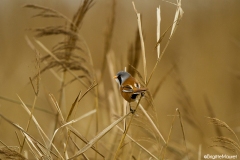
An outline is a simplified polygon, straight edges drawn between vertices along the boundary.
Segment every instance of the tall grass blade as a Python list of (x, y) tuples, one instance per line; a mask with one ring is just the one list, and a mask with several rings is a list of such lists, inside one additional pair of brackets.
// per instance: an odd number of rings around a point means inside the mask
[(146, 60), (145, 47), (144, 40), (142, 32), (141, 17), (140, 13), (138, 13), (137, 8), (136, 10), (135, 4), (136, 3), (132, 2), (134, 10), (137, 16), (137, 20), (138, 24), (139, 32), (141, 42), (142, 54), (143, 62), (144, 78), (144, 84), (148, 83), (147, 82), (147, 73)]
[[(134, 137), (133, 139), (128, 133), (127, 136), (127, 137), (142, 149), (146, 152), (152, 157), (157, 160), (159, 159), (155, 156), (148, 150), (135, 140), (134, 141)], [(122, 129), (117, 125), (117, 127), (120, 131), (124, 133), (124, 130)]]
[[(161, 33), (160, 30), (161, 18), (161, 14), (160, 5), (157, 9), (157, 42), (160, 38)], [(157, 48), (157, 56), (159, 59), (160, 55), (160, 45), (158, 45)]]
[(57, 133), (60, 129), (69, 126), (67, 125), (72, 125), (72, 124), (77, 122), (97, 112), (96, 111), (95, 109), (91, 111), (87, 113), (86, 113), (80, 117), (74, 120), (71, 120), (71, 121), (64, 124), (54, 131), (54, 133), (52, 139), (50, 140), (49, 147), (50, 149), (50, 145), (51, 146), (54, 139)]
[(120, 122), (127, 117), (130, 113), (129, 113), (125, 115), (120, 118), (107, 127), (103, 130), (91, 140), (89, 141), (87, 145), (86, 145), (81, 149), (73, 156), (70, 158), (69, 159), (69, 160), (73, 159), (77, 157), (86, 151), (92, 146), (106, 134), (114, 127)]
[(139, 107), (147, 118), (153, 127), (156, 132), (157, 132), (159, 137), (161, 138), (164, 143), (164, 146), (166, 144), (166, 140), (165, 140), (157, 127), (151, 118), (141, 104), (139, 104)]

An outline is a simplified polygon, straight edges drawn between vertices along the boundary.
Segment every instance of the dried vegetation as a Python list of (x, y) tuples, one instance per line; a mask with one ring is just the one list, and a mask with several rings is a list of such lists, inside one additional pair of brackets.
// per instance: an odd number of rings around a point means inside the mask
[[(79, 33), (85, 16), (94, 4), (92, 0), (82, 0), (82, 2), (71, 20), (63, 14), (53, 9), (33, 4), (28, 4), (23, 7), (34, 10), (38, 13), (32, 17), (37, 18), (55, 18), (62, 19), (63, 23), (59, 25), (40, 28), (29, 29), (34, 32), (36, 38), (57, 35), (62, 36), (63, 40), (58, 42), (50, 49), (45, 46), (40, 40), (26, 37), (27, 43), (36, 55), (36, 64), (37, 72), (35, 76), (29, 79), (34, 91), (35, 97), (32, 104), (26, 104), (18, 95), (19, 101), (15, 101), (1, 96), (1, 99), (20, 104), (29, 116), (26, 127), (22, 127), (1, 114), (1, 118), (16, 129), (16, 135), (18, 142), (18, 146), (13, 149), (2, 141), (0, 141), (2, 145), (0, 149), (0, 159), (31, 159), (100, 159), (192, 159), (196, 159), (195, 155), (196, 151), (192, 147), (186, 136), (185, 128), (190, 127), (194, 127), (202, 136), (201, 129), (196, 121), (192, 105), (191, 98), (180, 79), (176, 78), (176, 83), (179, 87), (180, 91), (184, 98), (179, 100), (181, 109), (177, 108), (173, 116), (171, 125), (167, 135), (162, 135), (157, 113), (155, 108), (158, 104), (153, 103), (157, 93), (170, 74), (177, 69), (174, 65), (154, 88), (145, 95), (145, 104), (141, 96), (135, 107), (137, 110), (136, 114), (131, 114), (125, 107), (126, 104), (119, 95), (117, 86), (113, 81), (110, 83), (104, 81), (103, 76), (107, 68), (112, 77), (117, 71), (114, 53), (111, 49), (112, 37), (114, 29), (116, 6), (117, 0), (112, 1), (111, 15), (105, 35), (104, 52), (104, 61), (102, 62), (101, 75), (97, 76), (92, 59), (92, 55), (88, 46), (84, 39)], [(129, 45), (128, 59), (127, 63), (126, 70), (139, 79), (143, 86), (148, 86), (151, 82), (152, 77), (155, 73), (158, 65), (166, 51), (171, 40), (183, 16), (183, 11), (181, 7), (181, 0), (177, 0), (176, 4), (171, 3), (168, 5), (176, 5), (176, 12), (171, 25), (162, 33), (160, 32), (161, 20), (161, 16), (160, 7), (157, 8), (157, 24), (155, 52), (157, 56), (155, 65), (151, 72), (147, 74), (147, 64), (145, 46), (142, 27), (141, 15), (137, 9), (137, 4), (132, 3), (134, 12), (136, 13), (136, 22), (138, 26), (134, 42)], [(49, 114), (39, 106), (36, 106), (41, 83), (41, 75), (49, 71), (62, 83), (59, 88), (60, 97), (56, 98), (52, 93), (48, 95), (53, 106), (51, 114), (56, 115), (55, 127), (54, 132), (49, 136), (42, 128), (35, 116), (35, 109)], [(216, 118), (212, 118), (208, 117), (209, 121), (214, 125), (219, 136), (212, 138), (212, 145), (209, 147), (221, 147), (234, 152), (240, 152), (239, 140), (237, 136), (231, 128), (224, 122)], [(64, 89), (76, 81), (79, 82), (86, 91), (84, 93), (80, 91), (71, 106), (65, 110), (62, 102), (65, 98), (64, 93)], [(77, 111), (79, 111), (79, 103), (87, 96), (91, 96), (94, 100), (94, 105), (93, 109), (79, 117), (75, 116)], [(103, 124), (106, 126), (103, 130), (99, 127), (102, 117), (100, 117), (101, 111), (99, 107), (100, 104), (109, 104), (108, 108), (110, 120), (110, 124)], [(99, 96), (99, 88), (105, 85), (112, 85), (112, 91), (105, 99)], [(172, 141), (171, 136), (173, 132), (177, 132), (182, 135), (182, 144), (177, 144)], [(223, 136), (219, 128), (225, 128), (234, 136), (235, 140)], [(89, 127), (85, 130), (77, 127), (74, 124), (82, 120)], [(34, 136), (28, 131), (31, 124), (38, 132), (38, 136)], [(181, 129), (177, 130), (173, 128), (178, 123)], [(201, 148), (197, 152), (199, 158), (201, 158)], [(56, 138), (60, 133), (62, 135), (60, 140)], [(89, 130), (90, 126), (95, 128), (95, 131)], [(71, 80), (67, 81), (67, 76), (71, 76)], [(165, 45), (161, 45), (163, 40), (166, 41)], [(86, 117), (91, 117), (90, 120), (86, 121)], [(138, 69), (143, 69), (143, 75)], [(142, 66), (139, 66), (140, 62), (142, 59)], [(40, 54), (39, 47), (43, 52)]]

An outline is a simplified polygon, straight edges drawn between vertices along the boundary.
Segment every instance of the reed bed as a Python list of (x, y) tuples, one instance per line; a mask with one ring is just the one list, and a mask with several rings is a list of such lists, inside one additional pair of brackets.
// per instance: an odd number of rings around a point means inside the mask
[[(132, 2), (132, 8), (136, 15), (136, 22), (137, 26), (134, 40), (129, 46), (128, 58), (124, 65), (117, 61), (115, 53), (111, 48), (115, 23), (117, 0), (112, 0), (111, 12), (105, 35), (104, 49), (102, 66), (98, 71), (94, 66), (93, 55), (86, 41), (79, 32), (84, 24), (84, 17), (94, 5), (94, 0), (82, 0), (80, 5), (71, 18), (51, 8), (34, 4), (27, 4), (22, 7), (38, 12), (32, 18), (53, 19), (62, 19), (62, 24), (44, 27), (27, 29), (36, 35), (32, 37), (24, 37), (35, 56), (36, 74), (29, 78), (29, 84), (33, 90), (34, 96), (32, 104), (26, 104), (19, 94), (18, 101), (2, 96), (1, 99), (13, 103), (19, 104), (29, 117), (25, 126), (21, 126), (4, 115), (0, 114), (1, 120), (14, 127), (16, 137), (8, 137), (16, 139), (18, 146), (9, 146), (0, 139), (0, 159), (62, 159), (66, 160), (77, 159), (134, 159), (154, 159), (158, 160), (171, 159), (202, 159), (202, 143), (195, 147), (189, 139), (189, 132), (186, 133), (186, 128), (193, 128), (200, 136), (204, 136), (204, 129), (197, 124), (202, 119), (196, 119), (196, 111), (193, 106), (192, 100), (180, 78), (176, 76), (177, 70), (177, 65), (173, 65), (154, 87), (150, 87), (152, 78), (159, 74), (158, 68), (171, 42), (183, 17), (182, 1), (178, 0), (174, 3), (166, 1), (164, 2), (176, 7), (175, 14), (167, 28), (161, 28), (163, 21), (161, 15), (161, 6), (156, 6), (156, 26), (156, 41), (154, 51), (156, 59), (153, 69), (149, 68), (147, 59), (150, 55), (145, 48), (144, 31), (142, 27), (142, 15), (138, 10), (138, 3)], [(222, 148), (227, 152), (233, 152), (237, 154), (240, 150), (238, 135), (223, 121), (216, 117), (206, 97), (206, 104), (210, 117), (201, 117), (208, 120), (213, 126), (216, 136), (211, 138), (212, 142), (202, 142), (218, 153), (218, 148)], [(142, 86), (150, 88), (134, 105), (137, 112), (133, 114), (126, 108), (126, 104), (120, 95), (117, 85), (113, 79), (103, 79), (107, 73), (112, 77), (117, 73), (120, 68), (129, 72), (141, 82)], [(170, 75), (174, 76), (175, 82), (178, 87), (178, 92), (184, 96), (178, 102), (178, 106), (172, 111), (172, 115), (165, 115), (172, 118), (169, 128), (162, 128), (163, 122), (159, 122), (159, 115), (156, 111), (159, 106), (155, 101), (157, 94)], [(51, 93), (45, 94), (49, 99), (49, 111), (38, 105), (39, 94), (41, 87), (42, 75), (49, 71), (56, 79), (51, 80), (60, 82), (59, 91), (59, 97)], [(50, 114), (54, 116), (54, 130), (48, 135), (49, 131), (44, 130), (36, 116), (36, 110), (45, 114)], [(78, 83), (81, 87), (77, 95), (72, 96), (71, 106), (66, 106), (64, 102), (70, 100), (66, 98), (66, 90), (74, 83)], [(40, 37), (50, 38), (57, 35), (64, 38), (50, 48), (41, 41)], [(82, 101), (87, 98), (93, 99), (89, 104), (83, 104), (88, 107), (88, 111), (83, 110)], [(111, 88), (107, 94), (100, 93), (106, 85)], [(173, 132), (180, 135), (178, 140), (172, 139)], [(230, 132), (230, 137), (224, 135), (223, 128)], [(30, 126), (38, 133), (33, 135), (29, 130)], [(77, 125), (80, 121), (84, 123), (84, 127)]]

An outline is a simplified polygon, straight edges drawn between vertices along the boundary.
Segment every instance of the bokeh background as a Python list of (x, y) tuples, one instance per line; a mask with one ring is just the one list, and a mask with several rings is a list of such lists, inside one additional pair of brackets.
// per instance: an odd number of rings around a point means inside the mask
[[(182, 0), (184, 15), (157, 69), (149, 86), (151, 92), (162, 79), (166, 78), (157, 94), (154, 102), (158, 116), (160, 130), (165, 138), (168, 135), (175, 109), (179, 108), (182, 114), (184, 127), (188, 146), (193, 153), (197, 153), (201, 145), (203, 154), (214, 154), (217, 150), (207, 147), (212, 144), (211, 137), (216, 136), (214, 126), (208, 122), (207, 116), (211, 116), (209, 111), (210, 107), (215, 117), (227, 123), (239, 137), (240, 133), (239, 123), (240, 119), (240, 67), (239, 63), (240, 57), (239, 53), (240, 47), (240, 0), (227, 1), (223, 0)], [(28, 79), (36, 74), (35, 53), (30, 49), (25, 39), (27, 35), (32, 41), (35, 35), (29, 28), (57, 25), (63, 21), (57, 19), (31, 18), (37, 11), (21, 7), (29, 3), (49, 7), (62, 13), (71, 19), (79, 6), (81, 0), (73, 0), (69, 1), (59, 0), (48, 1), (44, 0), (25, 1), (21, 0), (16, 1), (0, 0), (0, 97), (0, 113), (12, 121), (24, 127), (29, 117), (20, 105), (3, 99), (4, 97), (13, 101), (19, 101), (18, 94), (26, 104), (33, 104), (34, 94)], [(87, 13), (83, 21), (80, 34), (86, 41), (92, 54), (95, 72), (100, 74), (103, 58), (105, 35), (108, 23), (111, 16), (112, 0), (96, 0), (93, 6)], [(160, 0), (134, 0), (137, 10), (142, 14), (142, 23), (145, 41), (148, 74), (152, 70), (157, 58), (155, 47), (156, 43), (156, 8), (161, 5), (161, 32), (163, 33), (173, 22), (176, 6)], [(111, 49), (114, 53), (117, 65), (116, 72), (124, 69), (123, 67), (128, 65), (126, 61), (130, 44), (134, 41), (137, 25), (136, 15), (133, 9), (131, 1), (127, 0), (116, 1), (115, 22), (113, 36), (111, 44)], [(49, 71), (41, 75), (40, 94), (37, 103), (38, 107), (51, 111), (48, 92), (58, 97), (60, 83)], [(112, 86), (105, 85), (112, 81), (109, 70), (105, 69), (104, 78), (105, 88), (99, 87), (101, 99), (100, 103), (99, 132), (110, 123), (107, 114), (109, 110), (108, 95), (112, 90)], [(14, 131), (16, 130), (0, 118), (0, 139), (8, 145), (17, 145), (17, 140)], [(36, 110), (34, 114), (43, 128), (50, 136), (53, 132), (55, 123), (54, 116), (41, 111)], [(86, 88), (75, 82), (67, 87), (65, 92), (66, 100), (64, 104), (68, 110), (80, 90), (84, 92)], [(178, 119), (173, 127), (170, 143), (175, 144), (183, 144), (182, 134)], [(80, 115), (94, 108), (92, 96), (87, 96), (81, 101), (82, 112), (78, 113)], [(50, 36), (37, 39), (50, 48), (64, 37), (58, 36)], [(232, 134), (225, 129), (221, 129), (224, 136), (234, 138)], [(140, 60), (139, 71), (143, 74), (142, 60)], [(85, 130), (84, 122), (79, 122), (81, 129)], [(42, 55), (47, 55), (41, 48), (37, 47)], [(86, 137), (90, 139), (96, 134), (93, 132)], [(166, 44), (167, 36), (162, 43), (162, 48)], [(173, 71), (166, 75), (174, 65)], [(36, 135), (35, 131), (32, 126), (32, 133)], [(226, 152), (223, 150), (216, 153)]]

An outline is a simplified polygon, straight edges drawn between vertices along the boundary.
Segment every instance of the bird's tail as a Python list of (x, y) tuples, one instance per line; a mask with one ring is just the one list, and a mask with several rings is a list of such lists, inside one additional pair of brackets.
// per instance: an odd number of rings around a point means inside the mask
[(134, 93), (137, 93), (135, 94), (139, 93), (139, 94), (148, 90), (148, 88), (136, 88), (134, 89)]

